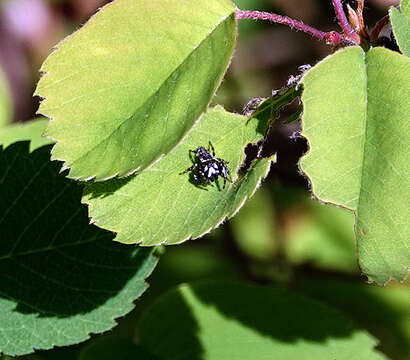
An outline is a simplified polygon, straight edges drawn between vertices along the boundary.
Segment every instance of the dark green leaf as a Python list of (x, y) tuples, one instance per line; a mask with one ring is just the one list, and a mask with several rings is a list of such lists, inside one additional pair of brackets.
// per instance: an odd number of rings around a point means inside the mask
[[(20, 355), (32, 352), (36, 349), (49, 349), (53, 347), (74, 344), (85, 340), (93, 333), (99, 333), (110, 329), (116, 325), (115, 319), (132, 310), (134, 301), (148, 287), (144, 280), (152, 272), (157, 260), (150, 250), (126, 246), (112, 242), (113, 234), (89, 224), (86, 207), (80, 203), (82, 188), (59, 172), (60, 165), (49, 160), (51, 146), (43, 146), (30, 153), (29, 142), (17, 142), (4, 149), (0, 146), (0, 229), (0, 352), (10, 355)], [(14, 134), (17, 141), (25, 131), (20, 129)], [(29, 128), (33, 129), (34, 124), (28, 124)], [(16, 128), (9, 128), (12, 133)], [(11, 134), (6, 138), (11, 140)]]
[(78, 360), (114, 360), (112, 359), (121, 360), (156, 360), (157, 358), (145, 351), (142, 347), (135, 344), (128, 339), (114, 336), (99, 339), (87, 346), (81, 353)]
[(299, 280), (298, 285), (298, 289), (302, 290), (308, 295), (325, 302), (332, 306), (336, 307), (355, 320), (359, 325), (367, 330), (380, 339), (380, 349), (388, 355), (390, 359), (399, 360), (405, 360), (410, 359), (410, 284), (401, 285), (395, 284), (391, 284), (383, 288), (369, 285), (359, 281), (344, 280), (339, 277), (314, 277), (302, 276)]

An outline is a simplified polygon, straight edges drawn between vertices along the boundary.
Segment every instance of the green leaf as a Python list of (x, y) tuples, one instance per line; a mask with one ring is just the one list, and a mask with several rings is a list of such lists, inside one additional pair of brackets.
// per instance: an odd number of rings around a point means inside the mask
[(110, 336), (105, 338), (99, 339), (93, 342), (82, 350), (78, 360), (110, 360), (114, 359), (119, 360), (156, 360), (157, 358), (145, 351), (142, 347), (135, 344), (128, 339), (114, 336)]
[(89, 179), (104, 180), (118, 175), (124, 176), (147, 167), (175, 147), (205, 110), (220, 83), (232, 56), (236, 37), (235, 7), (230, 0), (185, 1), (175, 0), (116, 0), (106, 6), (78, 31), (62, 42), (43, 64), (41, 71), (45, 73), (38, 84), (36, 95), (45, 98), (38, 111), (51, 118), (46, 134), (58, 142), (53, 149), (52, 159), (64, 160), (64, 168), (71, 168), (68, 177), (85, 180)]
[(303, 79), (304, 89), (302, 100), (304, 105), (303, 124), (303, 135), (309, 140), (310, 150), (301, 161), (301, 168), (310, 179), (313, 194), (321, 201), (338, 205), (354, 211), (356, 215), (356, 234), (358, 241), (359, 266), (371, 281), (383, 284), (393, 278), (400, 281), (404, 279), (410, 265), (410, 249), (407, 244), (410, 231), (410, 189), (409, 185), (410, 171), (408, 156), (410, 152), (410, 133), (407, 128), (410, 115), (410, 103), (407, 98), (410, 91), (410, 60), (404, 56), (380, 47), (365, 53), (358, 47), (349, 47), (327, 58), (308, 72)]
[(262, 188), (255, 195), (243, 208), (238, 215), (231, 220), (231, 226), (234, 238), (239, 248), (247, 255), (259, 260), (271, 260), (275, 254), (278, 247), (275, 231), (276, 226), (274, 217), (275, 211), (269, 193), (266, 189)]
[(279, 116), (281, 110), (285, 107), (293, 102), (302, 93), (302, 89), (299, 85), (300, 75), (290, 80), (288, 84), (277, 90), (273, 90), (271, 96), (267, 98), (257, 98), (253, 99), (246, 105), (244, 110), (245, 114), (252, 117), (256, 117), (262, 121), (266, 122), (272, 126)]
[(290, 223), (284, 229), (284, 250), (288, 258), (292, 263), (301, 264), (308, 262), (319, 268), (327, 270), (335, 270), (350, 273), (356, 273), (358, 270), (356, 255), (356, 244), (353, 233), (354, 225), (354, 214), (343, 209), (332, 206), (325, 206), (306, 198), (301, 198), (297, 206), (289, 210), (288, 213), (283, 215), (285, 224)]
[(405, 55), (410, 56), (410, 0), (402, 0), (401, 3), (401, 11), (400, 11), (394, 7), (391, 8), (389, 12), (392, 25), (393, 32), (400, 49)]
[(380, 344), (379, 349), (388, 355), (390, 359), (401, 359), (405, 360), (410, 358), (410, 309), (409, 305), (410, 297), (410, 284), (404, 285), (391, 284), (385, 287), (370, 286), (359, 281), (343, 280), (339, 277), (310, 277), (302, 275), (298, 282), (298, 289), (303, 291), (308, 295), (326, 303), (339, 309), (352, 318), (354, 318), (357, 324), (367, 330), (380, 340)]
[(10, 95), (10, 91), (4, 75), (2, 71), (0, 69), (0, 129), (8, 124), (12, 121), (13, 114), (12, 113), (12, 101)]
[(410, 0), (401, 0), (401, 4), (400, 5), (401, 11), (407, 14), (408, 16), (410, 13)]
[[(87, 339), (91, 333), (99, 333), (110, 329), (116, 325), (115, 319), (133, 310), (133, 301), (143, 293), (147, 286), (144, 280), (156, 266), (157, 258), (147, 249), (129, 247), (113, 242), (113, 234), (89, 224), (86, 206), (80, 204), (82, 188), (59, 172), (60, 164), (49, 160), (50, 146), (43, 146), (30, 153), (28, 141), (13, 143), (4, 150), (0, 145), (0, 239), (0, 352), (13, 356), (26, 354), (38, 349), (45, 349), (78, 343)], [(19, 140), (22, 128), (17, 128), (15, 140)], [(34, 129), (31, 123), (27, 128)]]
[[(199, 242), (191, 242), (187, 243), (182, 246), (173, 246), (167, 247), (165, 253), (161, 256), (161, 260), (152, 276), (150, 278), (151, 287), (150, 292), (151, 297), (155, 292), (156, 296), (167, 290), (182, 283), (212, 278), (236, 279), (240, 278), (241, 269), (238, 269), (232, 257), (222, 251), (220, 247), (224, 242), (222, 238), (211, 241), (210, 243), (209, 239)], [(142, 299), (147, 300), (148, 294)], [(216, 234), (213, 231), (212, 235)]]
[(335, 310), (317, 302), (296, 294), (276, 288), (220, 281), (222, 282), (205, 282), (192, 285), (183, 285), (159, 298), (142, 316), (139, 328), (141, 344), (161, 359), (174, 360), (194, 359), (209, 360), (231, 359), (240, 360), (256, 359), (260, 360), (277, 359), (284, 360), (325, 359), (350, 360), (354, 358), (366, 360), (375, 359), (385, 359), (382, 355), (373, 351), (376, 341), (364, 331), (358, 329), (347, 319)]
[[(243, 150), (246, 144), (257, 141), (266, 130), (255, 117), (249, 121), (247, 117), (229, 113), (219, 106), (208, 111), (184, 140), (168, 155), (142, 173), (125, 179), (115, 179), (107, 182), (91, 184), (86, 187), (83, 199), (89, 206), (89, 214), (98, 226), (116, 232), (117, 236), (115, 240), (124, 243), (142, 243), (142, 245), (175, 244), (191, 238), (199, 238), (219, 225), (227, 218), (232, 217), (256, 190), (270, 168), (270, 160), (259, 160), (248, 173), (239, 179), (235, 175), (244, 158)], [(202, 146), (207, 146), (209, 141), (215, 146), (216, 156), (229, 162), (228, 167), (234, 179), (234, 184), (227, 183), (225, 190), (220, 179), (218, 186), (199, 187), (189, 174), (180, 174), (192, 165), (189, 155), (189, 150)]]
[(27, 140), (30, 141), (30, 146), (29, 151), (31, 152), (45, 145), (51, 144), (54, 142), (42, 136), (47, 124), (47, 120), (43, 118), (37, 119), (32, 121), (20, 124), (14, 124), (0, 130), (0, 145), (3, 145), (3, 149), (7, 147), (15, 142)]

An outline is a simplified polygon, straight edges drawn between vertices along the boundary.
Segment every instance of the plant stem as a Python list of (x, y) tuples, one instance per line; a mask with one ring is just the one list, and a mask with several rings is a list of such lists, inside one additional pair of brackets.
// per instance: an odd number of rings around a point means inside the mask
[(346, 36), (350, 38), (354, 42), (358, 44), (359, 42), (360, 44), (360, 38), (359, 36), (354, 30), (349, 23), (345, 13), (343, 7), (341, 0), (332, 0), (333, 5), (338, 22), (343, 31)]
[(288, 17), (266, 12), (256, 11), (250, 11), (236, 10), (236, 19), (244, 19), (265, 20), (286, 25), (293, 29), (296, 29), (308, 34), (320, 40), (332, 45), (336, 45), (346, 40), (342, 35), (334, 31), (328, 32), (323, 32), (310, 26), (303, 23), (303, 22), (292, 19)]

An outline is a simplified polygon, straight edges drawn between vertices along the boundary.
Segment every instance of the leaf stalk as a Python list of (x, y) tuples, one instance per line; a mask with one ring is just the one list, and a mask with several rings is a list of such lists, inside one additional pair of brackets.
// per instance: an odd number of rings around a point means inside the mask
[(355, 45), (360, 43), (360, 37), (358, 40), (346, 35), (335, 32), (337, 31), (324, 32), (303, 23), (303, 22), (284, 16), (272, 13), (260, 11), (255, 11), (239, 10), (239, 8), (236, 12), (236, 19), (243, 19), (264, 20), (289, 26), (291, 29), (295, 29), (304, 32), (321, 41), (325, 41), (329, 45), (333, 45), (335, 46), (344, 43), (351, 45), (353, 44)]

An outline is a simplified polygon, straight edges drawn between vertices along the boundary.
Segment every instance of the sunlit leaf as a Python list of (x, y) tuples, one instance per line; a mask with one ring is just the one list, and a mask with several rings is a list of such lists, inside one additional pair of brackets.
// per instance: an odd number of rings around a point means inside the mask
[(5, 148), (11, 144), (18, 141), (30, 141), (30, 145), (29, 150), (31, 152), (40, 147), (44, 145), (52, 144), (52, 141), (42, 136), (47, 124), (47, 120), (43, 118), (40, 118), (35, 120), (28, 122), (20, 124), (14, 124), (0, 130), (0, 144)]
[(407, 98), (410, 91), (410, 61), (407, 57), (380, 47), (372, 49), (365, 54), (360, 47), (351, 47), (340, 51), (321, 62), (307, 73), (303, 79), (304, 89), (302, 100), (304, 105), (303, 124), (303, 135), (309, 140), (310, 150), (301, 161), (301, 168), (310, 179), (313, 194), (322, 201), (335, 204), (354, 211), (356, 215), (356, 232), (360, 267), (370, 280), (382, 284), (393, 278), (402, 281), (407, 274), (410, 263), (410, 249), (408, 245), (408, 235), (410, 231), (410, 164), (409, 160), (410, 146), (410, 133), (407, 128), (410, 115), (410, 103)]
[[(232, 217), (254, 193), (269, 170), (270, 161), (265, 159), (257, 161), (249, 172), (239, 178), (236, 174), (237, 169), (244, 161), (244, 146), (259, 139), (265, 131), (264, 126), (255, 118), (251, 120), (244, 116), (229, 113), (220, 107), (216, 107), (205, 114), (201, 120), (183, 141), (169, 154), (154, 165), (140, 174), (124, 179), (91, 184), (86, 187), (83, 201), (89, 205), (89, 214), (98, 226), (117, 233), (116, 241), (127, 243), (140, 243), (144, 245), (175, 244), (191, 238), (198, 238), (219, 225), (227, 218)], [(192, 165), (189, 155), (189, 150), (202, 146), (207, 146), (210, 141), (215, 148), (216, 156), (229, 162), (228, 167), (235, 183), (228, 183), (224, 189), (221, 177), (216, 185), (198, 186), (189, 173), (180, 174)]]
[(35, 93), (44, 99), (38, 111), (52, 119), (46, 134), (57, 141), (51, 158), (64, 161), (64, 168), (70, 168), (69, 178), (102, 180), (116, 176), (123, 176), (145, 168), (167, 153), (180, 141), (206, 108), (220, 83), (232, 56), (236, 38), (235, 6), (230, 0), (193, 0), (189, 1), (171, 0), (116, 0), (105, 6), (79, 30), (59, 44), (40, 69), (44, 74)]
[(390, 10), (390, 15), (392, 26), (393, 32), (400, 49), (405, 55), (410, 56), (410, 0), (401, 0), (401, 9), (400, 11), (393, 6)]

